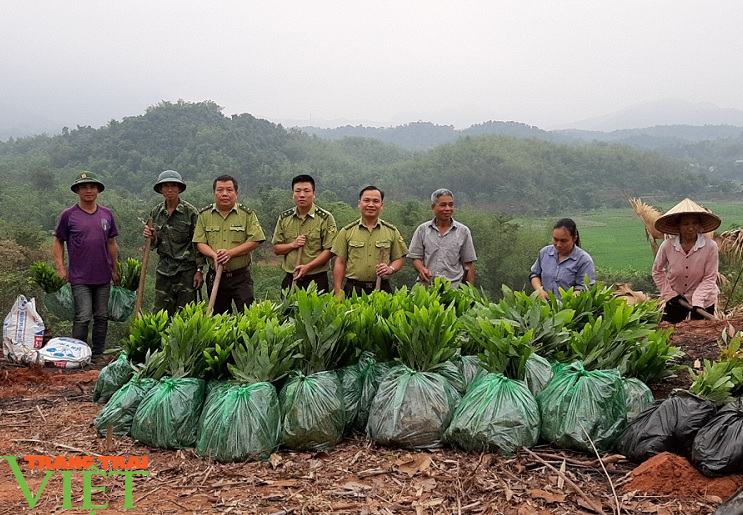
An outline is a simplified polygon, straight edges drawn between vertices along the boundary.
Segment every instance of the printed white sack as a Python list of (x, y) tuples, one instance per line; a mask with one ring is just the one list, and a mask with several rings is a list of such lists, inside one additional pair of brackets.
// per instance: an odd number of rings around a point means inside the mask
[(84, 342), (77, 339), (66, 337), (56, 337), (51, 339), (43, 348), (38, 351), (39, 355), (46, 365), (51, 365), (60, 368), (79, 368), (90, 363), (91, 359), (91, 348)]
[(43, 321), (36, 310), (35, 299), (27, 300), (25, 296), (19, 295), (3, 323), (3, 350), (8, 361), (20, 363), (31, 363), (39, 361), (38, 350), (42, 347), (45, 328)]

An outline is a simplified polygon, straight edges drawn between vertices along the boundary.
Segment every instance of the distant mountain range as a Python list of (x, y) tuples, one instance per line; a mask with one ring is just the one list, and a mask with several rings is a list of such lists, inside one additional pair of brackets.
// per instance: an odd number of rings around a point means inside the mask
[(722, 108), (710, 103), (694, 103), (672, 99), (667, 99), (656, 101), (639, 103), (616, 112), (593, 118), (562, 125), (560, 129), (571, 129), (607, 132), (621, 130), (670, 125), (698, 126), (713, 125), (729, 125), (743, 127), (743, 110), (726, 108)]

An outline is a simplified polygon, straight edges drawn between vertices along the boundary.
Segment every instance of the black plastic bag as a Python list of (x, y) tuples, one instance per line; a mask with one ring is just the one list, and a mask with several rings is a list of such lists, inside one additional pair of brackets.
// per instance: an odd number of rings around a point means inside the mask
[(512, 455), (521, 447), (533, 447), (539, 438), (540, 419), (538, 403), (524, 382), (512, 380), (500, 374), (490, 373), (476, 381), (469, 389), (454, 413), (453, 418), (445, 434), (446, 441), (468, 451), (483, 452), (499, 452), (505, 455)]
[(706, 476), (714, 476), (743, 473), (743, 400), (739, 398), (734, 402), (725, 406), (698, 431), (694, 440), (691, 455), (691, 463)]
[(281, 434), (280, 420), (281, 415), (277, 393), (273, 385), (267, 382), (261, 382), (250, 385), (230, 384), (213, 389), (219, 394), (209, 396), (205, 404), (200, 422), (199, 435), (196, 447), (197, 455), (211, 457), (221, 462), (233, 462), (251, 460), (266, 460), (279, 446)]
[(168, 449), (177, 449), (195, 446), (199, 420), (205, 397), (205, 380), (188, 377), (175, 379), (170, 378), (162, 379), (147, 395), (142, 401), (136, 411), (130, 434), (133, 438), (153, 447)]
[(104, 404), (108, 402), (112, 395), (128, 382), (133, 377), (133, 370), (129, 363), (127, 354), (123, 351), (117, 359), (113, 361), (102, 369), (96, 382), (93, 394), (93, 401), (97, 403)]
[(343, 437), (345, 426), (345, 415), (342, 384), (336, 371), (323, 371), (306, 376), (300, 373), (290, 378), (282, 389), (279, 398), (281, 409), (282, 445), (294, 450), (325, 451), (331, 450)]
[(696, 434), (716, 413), (715, 403), (700, 398), (684, 390), (674, 390), (667, 399), (655, 403), (637, 416), (617, 440), (615, 449), (633, 462), (641, 463), (660, 453), (669, 452), (689, 458)]
[(387, 446), (417, 449), (432, 448), (441, 446), (443, 435), (460, 400), (460, 396), (444, 377), (436, 373), (414, 371), (403, 365), (398, 365), (390, 370), (383, 378), (372, 403), (367, 424), (367, 433), (376, 443)]
[(114, 435), (121, 436), (129, 434), (138, 407), (148, 392), (157, 384), (156, 380), (150, 378), (136, 379), (131, 380), (113, 394), (105, 407), (99, 413), (93, 422), (99, 435), (106, 436), (108, 426), (112, 426)]
[(555, 376), (537, 397), (541, 418), (541, 434), (544, 439), (560, 448), (570, 449), (593, 454), (593, 444), (600, 452), (609, 450), (626, 425), (626, 397), (620, 374), (616, 369), (586, 371), (580, 361), (567, 366), (557, 368)]

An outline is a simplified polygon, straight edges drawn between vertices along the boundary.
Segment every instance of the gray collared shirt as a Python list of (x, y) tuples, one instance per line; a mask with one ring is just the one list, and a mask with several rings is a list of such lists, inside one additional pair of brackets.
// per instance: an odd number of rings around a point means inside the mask
[(422, 224), (416, 229), (412, 238), (407, 258), (423, 260), (424, 266), (430, 270), (433, 277), (443, 277), (451, 281), (453, 287), (458, 287), (464, 276), (463, 264), (475, 262), (477, 258), (470, 231), (468, 227), (452, 219), (452, 224), (445, 233), (441, 234), (435, 223), (435, 218)]

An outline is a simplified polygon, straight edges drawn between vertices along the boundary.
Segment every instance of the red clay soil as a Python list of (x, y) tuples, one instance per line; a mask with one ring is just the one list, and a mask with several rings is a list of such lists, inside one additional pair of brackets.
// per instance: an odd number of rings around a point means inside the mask
[[(90, 400), (100, 367), (74, 370), (17, 367), (0, 359), (0, 455), (66, 456), (85, 455), (148, 456), (150, 476), (134, 479), (134, 505), (147, 514), (204, 513), (259, 514), (348, 513), (381, 514), (403, 513), (558, 514), (595, 513), (597, 505), (605, 513), (615, 513), (618, 504), (623, 514), (711, 514), (743, 481), (736, 475), (711, 480), (703, 477), (683, 458), (664, 454), (637, 467), (620, 456), (604, 457), (605, 473), (597, 458), (542, 446), (509, 458), (488, 454), (475, 454), (449, 449), (415, 452), (378, 447), (363, 437), (349, 438), (329, 453), (302, 453), (280, 450), (267, 462), (223, 464), (198, 457), (191, 449), (175, 451), (148, 448), (127, 437), (99, 438), (91, 424), (101, 407)], [(30, 509), (6, 461), (0, 459), (0, 515), (22, 513), (80, 513), (80, 509), (62, 510), (62, 478), (53, 474), (35, 509)], [(706, 321), (691, 321), (678, 324), (670, 341), (688, 354), (679, 363), (693, 367), (694, 360), (713, 359), (720, 355), (716, 342), (725, 324)], [(122, 476), (109, 476), (95, 483), (107, 489), (93, 494), (94, 505), (108, 503), (109, 509), (95, 511), (99, 514), (134, 513), (123, 509), (124, 493)], [(691, 382), (688, 372), (682, 372), (652, 387), (657, 398), (663, 398), (674, 388), (688, 388)], [(20, 463), (32, 492), (36, 493), (45, 475)], [(73, 495), (73, 506), (80, 506), (83, 493), (78, 489)], [(743, 318), (731, 321), (735, 330), (743, 330)], [(564, 477), (557, 471), (564, 466)]]
[(665, 452), (658, 455), (648, 460), (633, 470), (631, 474), (632, 480), (624, 485), (622, 489), (625, 492), (637, 491), (659, 495), (671, 495), (679, 497), (714, 496), (725, 500), (734, 493), (743, 483), (743, 475), (732, 475), (716, 478), (708, 478), (695, 469), (688, 460), (680, 456)]

